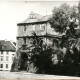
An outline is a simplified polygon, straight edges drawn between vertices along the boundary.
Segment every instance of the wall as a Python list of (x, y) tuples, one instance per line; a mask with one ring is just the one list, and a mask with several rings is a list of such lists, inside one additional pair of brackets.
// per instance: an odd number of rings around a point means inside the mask
[[(59, 33), (56, 33), (54, 29), (52, 28), (51, 27), (49, 23), (47, 21), (46, 23), (42, 23), (36, 24), (32, 25), (34, 24), (24, 25), (26, 26), (22, 25), (24, 26), (18, 26), (18, 37), (31, 36), (32, 36), (33, 31), (34, 32), (38, 35), (40, 36), (45, 35), (47, 34), (45, 33), (53, 35), (59, 35)], [(23, 38), (18, 38), (17, 41), (17, 50), (22, 46), (24, 42)], [(31, 39), (27, 38), (26, 39), (26, 43), (29, 47), (30, 45)], [(47, 43), (51, 44), (52, 42), (50, 41), (53, 41), (47, 38)]]
[[(34, 31), (35, 33), (36, 31), (37, 35), (43, 34), (42, 35), (46, 33), (46, 23), (42, 24), (43, 23), (39, 24), (31, 24), (24, 26), (25, 25), (21, 26), (18, 26), (18, 34), (19, 38), (21, 36), (31, 36)], [(42, 28), (45, 26), (45, 29)]]
[(18, 36), (23, 36), (24, 32), (24, 27), (22, 26), (18, 26)]
[(18, 38), (17, 41), (17, 46), (16, 50), (20, 49), (22, 46), (24, 42), (23, 38)]
[(53, 35), (59, 35), (58, 31), (57, 33), (53, 28), (52, 29), (50, 23), (47, 23), (47, 33)]
[[(4, 50), (2, 55), (0, 50), (0, 64), (3, 64), (3, 68), (0, 67), (0, 70), (10, 70), (11, 68), (12, 63), (15, 55), (17, 53), (15, 52), (8, 52), (8, 55), (6, 51), (5, 52)], [(1, 56), (3, 56), (3, 61), (1, 61)], [(6, 68), (6, 64), (8, 64), (8, 68)], [(6, 60), (6, 57), (8, 57), (8, 60)]]

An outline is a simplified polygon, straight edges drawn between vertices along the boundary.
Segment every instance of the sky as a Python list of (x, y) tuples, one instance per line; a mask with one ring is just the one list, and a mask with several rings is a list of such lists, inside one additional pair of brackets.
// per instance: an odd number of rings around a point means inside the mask
[(30, 1), (22, 0), (24, 1), (20, 0), (21, 1), (17, 0), (10, 0), (12, 1), (8, 0), (0, 0), (0, 40), (9, 40), (16, 41), (17, 31), (17, 23), (24, 21), (29, 15), (31, 11), (32, 11), (39, 14), (44, 15), (48, 14), (47, 15), (53, 14), (52, 13), (52, 11), (54, 7), (59, 7), (62, 3), (66, 3), (72, 6), (74, 5), (78, 5), (78, 1), (48, 1), (50, 0), (44, 1)]

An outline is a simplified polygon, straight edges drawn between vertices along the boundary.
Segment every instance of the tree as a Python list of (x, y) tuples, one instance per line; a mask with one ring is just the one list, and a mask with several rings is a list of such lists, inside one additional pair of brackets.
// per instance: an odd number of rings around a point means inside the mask
[[(53, 12), (52, 16), (53, 17), (49, 19), (49, 21), (51, 25), (52, 28), (54, 28), (54, 30), (62, 35), (62, 37), (60, 45), (61, 47), (64, 46), (69, 47), (69, 43), (72, 41), (68, 41), (70, 37), (77, 38), (78, 36), (77, 37), (75, 28), (77, 28), (79, 23), (78, 14), (79, 16), (79, 11), (77, 7), (75, 6), (71, 7), (65, 3), (63, 4), (59, 7), (57, 8), (55, 7), (52, 12)], [(64, 32), (64, 36), (63, 34)]]
[[(80, 21), (80, 4), (79, 2), (78, 8), (75, 6), (71, 7), (65, 3), (66, 4), (62, 4), (59, 8), (55, 8), (53, 11), (52, 19), (51, 17), (49, 21), (50, 22), (52, 29), (53, 27), (55, 31), (61, 33), (62, 35), (61, 43), (60, 43), (59, 47), (64, 48), (62, 47), (66, 47), (67, 51), (66, 49), (66, 53), (62, 59), (62, 63), (59, 63), (57, 66), (61, 67), (55, 71), (59, 71), (59, 74), (67, 75), (80, 76), (80, 67), (79, 69), (80, 65), (80, 52), (77, 47), (78, 46), (76, 46), (78, 42), (77, 43), (79, 36), (76, 35), (76, 31), (75, 27), (76, 29), (80, 24), (79, 19)], [(65, 35), (62, 34), (65, 33)]]
[(78, 6), (79, 16), (79, 27), (80, 25), (80, 1)]
[(32, 43), (33, 47), (32, 52), (31, 61), (35, 64), (33, 65), (37, 68), (37, 72), (35, 73), (51, 73), (51, 69), (52, 71), (51, 67), (52, 69), (52, 60), (51, 55), (52, 57), (52, 52), (50, 51), (52, 51), (51, 47), (44, 44), (43, 45), (43, 41), (42, 38), (38, 37), (36, 34), (36, 33), (31, 34), (33, 35)]
[[(70, 27), (71, 32), (76, 26), (76, 23), (75, 23), (78, 17), (77, 14), (77, 7), (75, 6), (71, 7), (65, 3), (61, 5), (61, 6), (57, 8), (55, 7), (52, 12), (53, 12), (52, 18), (50, 18), (49, 22), (50, 22), (52, 29), (53, 27), (55, 31), (61, 33), (61, 34), (66, 32), (68, 27), (69, 29)], [(70, 24), (70, 22), (75, 22), (72, 24)], [(75, 25), (73, 26), (70, 25)]]

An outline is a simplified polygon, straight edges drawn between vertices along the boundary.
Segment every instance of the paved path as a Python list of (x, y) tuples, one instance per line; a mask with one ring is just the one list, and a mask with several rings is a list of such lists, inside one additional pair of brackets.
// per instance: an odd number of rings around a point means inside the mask
[(0, 71), (0, 79), (80, 79), (80, 77), (76, 77), (62, 76), (50, 75), (36, 74), (23, 72), (14, 72), (4, 71)]

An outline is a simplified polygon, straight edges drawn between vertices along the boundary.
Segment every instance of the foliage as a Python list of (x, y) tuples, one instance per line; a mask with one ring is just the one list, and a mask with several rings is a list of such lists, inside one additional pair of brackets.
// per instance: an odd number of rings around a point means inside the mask
[(79, 27), (80, 25), (80, 1), (78, 6), (79, 16)]
[[(53, 40), (57, 43), (57, 47), (56, 49), (52, 48), (54, 47), (54, 43), (50, 46), (49, 47), (46, 43), (45, 45), (44, 42), (42, 38), (37, 36), (36, 32), (32, 33), (33, 39), (32, 37), (32, 41), (31, 45), (32, 43), (31, 49), (30, 62), (34, 63), (34, 65), (37, 69), (37, 72), (36, 73), (54, 74), (59, 75), (63, 75), (76, 76), (80, 76), (80, 52), (77, 47), (76, 45), (78, 44), (78, 36), (76, 37), (75, 33), (75, 29), (73, 29), (79, 25), (76, 23), (76, 19), (77, 20), (79, 15), (77, 12), (77, 7), (75, 6), (71, 7), (65, 3), (66, 4), (62, 4), (59, 8), (55, 8), (53, 11), (53, 14), (49, 21), (51, 25), (51, 27), (55, 29), (55, 31), (61, 33), (61, 34), (65, 32), (65, 35), (63, 35), (60, 44), (57, 39)], [(21, 63), (20, 66), (20, 70), (21, 70), (25, 69), (26, 71), (27, 64), (27, 60), (23, 60), (25, 56), (28, 60), (28, 56), (24, 54), (22, 56), (21, 54), (20, 60), (17, 62)], [(79, 13), (80, 13), (80, 2), (78, 8)], [(63, 48), (64, 49), (65, 47), (66, 51), (64, 52)], [(74, 40), (69, 40), (72, 38), (74, 38)], [(56, 58), (55, 56), (56, 54)], [(13, 66), (14, 68), (14, 65)]]
[(48, 46), (44, 45), (43, 42), (42, 38), (38, 37), (35, 32), (34, 34), (33, 32), (33, 37), (34, 35), (33, 39), (32, 44), (34, 47), (32, 50), (32, 53), (31, 60), (34, 64), (37, 69), (37, 73), (50, 73), (51, 71), (52, 66), (52, 62), (51, 58), (52, 52), (51, 53), (52, 49)]
[[(53, 74), (65, 75), (74, 76), (80, 76), (80, 52), (76, 45), (77, 45), (78, 41), (77, 43), (77, 39), (80, 37), (75, 34), (76, 33), (75, 28), (79, 25), (77, 19), (78, 21), (80, 17), (79, 12), (80, 14), (80, 8), (79, 10), (80, 6), (80, 4), (79, 2), (78, 9), (76, 6), (70, 7), (70, 6), (66, 4), (62, 4), (59, 8), (55, 8), (53, 11), (52, 19), (51, 17), (49, 21), (50, 22), (52, 29), (53, 27), (55, 31), (61, 33), (61, 34), (65, 33), (65, 35), (62, 35), (61, 43), (59, 45), (58, 51), (60, 47), (62, 50), (65, 46), (66, 50), (66, 54), (64, 56), (64, 53), (60, 51), (59, 57), (61, 56), (62, 56), (61, 60), (60, 58), (58, 58), (58, 62), (59, 61), (57, 65), (53, 65), (54, 71), (53, 69)], [(73, 38), (73, 40), (70, 39)], [(57, 52), (56, 53), (57, 55)]]
[[(78, 14), (77, 11), (77, 7), (75, 6), (71, 7), (65, 3), (63, 4), (59, 7), (57, 8), (55, 7), (52, 12), (53, 12), (52, 18), (49, 19), (49, 23), (50, 22), (52, 29), (53, 27), (55, 31), (61, 33), (61, 34), (65, 32), (67, 29), (67, 27), (70, 27), (71, 31), (73, 27), (76, 27), (76, 23), (75, 22), (78, 17), (77, 14)], [(73, 25), (75, 26), (70, 26), (70, 20), (71, 22), (73, 18), (74, 20), (74, 24)]]
[[(78, 11), (79, 6), (78, 8), (75, 6), (71, 7), (65, 3), (66, 4), (62, 4), (59, 8), (55, 8), (53, 11), (52, 19), (51, 17), (49, 21), (50, 22), (52, 29), (53, 27), (55, 31), (61, 33), (61, 34), (65, 33), (65, 35), (62, 35), (62, 38), (60, 43), (59, 44), (57, 39), (56, 41), (58, 44), (57, 48), (55, 49), (53, 48), (53, 44), (50, 46), (45, 45), (43, 44), (43, 40), (41, 38), (37, 37), (38, 36), (34, 33), (33, 35), (35, 36), (32, 42), (34, 43), (32, 43), (34, 46), (33, 50), (32, 48), (32, 53), (31, 60), (37, 68), (37, 73), (43, 73), (50, 74), (63, 75), (76, 76), (80, 76), (80, 52), (76, 46), (78, 42), (77, 41), (79, 40), (77, 40), (79, 36), (76, 36), (75, 28), (78, 26), (78, 21), (77, 23), (79, 12), (78, 14), (79, 10)], [(64, 48), (66, 48), (66, 52), (63, 51)], [(54, 55), (56, 55), (56, 60), (54, 56)], [(74, 38), (72, 41), (71, 38)]]

